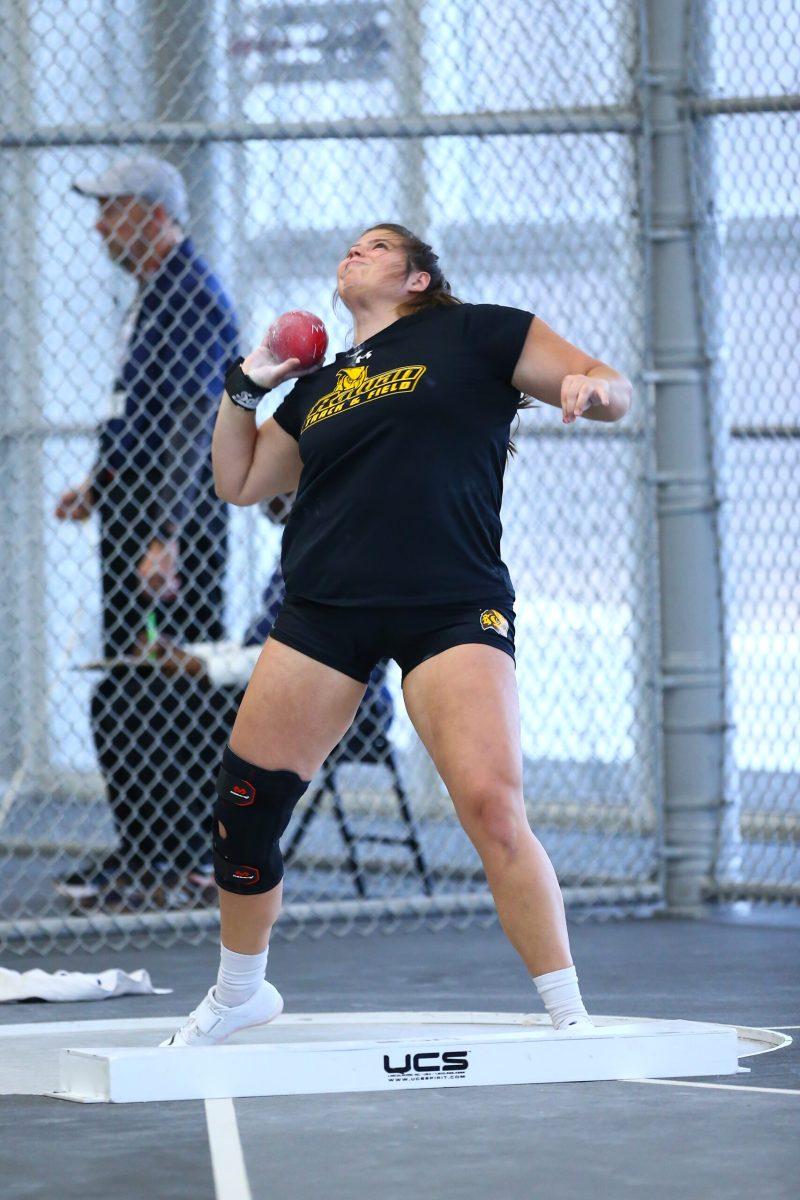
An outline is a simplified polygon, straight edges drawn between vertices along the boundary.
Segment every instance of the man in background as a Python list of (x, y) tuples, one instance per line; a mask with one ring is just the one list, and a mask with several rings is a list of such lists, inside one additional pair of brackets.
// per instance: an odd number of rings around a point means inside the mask
[(189, 208), (183, 178), (173, 165), (149, 156), (121, 160), (100, 176), (77, 179), (73, 189), (99, 201), (96, 227), (112, 260), (135, 277), (137, 292), (121, 327), (119, 359), (113, 376), (111, 413), (100, 427), (98, 457), (87, 480), (61, 497), (55, 516), (81, 521), (97, 510), (101, 528), (104, 651), (107, 658), (130, 652), (153, 611), (158, 631), (176, 640), (215, 640), (222, 637), (223, 575), (226, 555), (227, 507), (215, 495), (210, 453), (211, 436), (228, 364), (238, 355), (238, 331), (235, 314), (226, 293), (185, 232)]
[[(99, 176), (78, 178), (74, 190), (99, 202), (95, 226), (111, 259), (136, 279), (136, 293), (121, 327), (117, 363), (113, 365), (110, 412), (100, 425), (97, 458), (86, 480), (63, 494), (54, 513), (58, 519), (84, 520), (96, 511), (100, 524), (103, 650), (110, 661), (139, 652), (156, 638), (171, 642), (217, 641), (223, 637), (223, 587), (227, 548), (227, 506), (215, 494), (211, 461), (211, 438), (226, 369), (238, 353), (238, 327), (233, 307), (221, 284), (187, 235), (188, 203), (184, 179), (174, 166), (157, 158), (143, 155), (119, 160)], [(121, 846), (101, 864), (85, 863), (58, 887), (73, 899), (90, 897), (111, 886), (120, 870), (141, 874), (146, 865), (130, 861), (133, 850), (126, 827), (130, 807), (118, 775), (103, 771)], [(99, 727), (132, 720), (132, 706), (143, 701), (142, 690), (118, 663), (99, 683), (92, 697), (93, 734), (100, 754)], [(167, 760), (173, 752), (175, 739), (194, 739), (202, 756), (201, 731), (169, 722), (159, 733)], [(161, 694), (158, 703), (176, 708)]]

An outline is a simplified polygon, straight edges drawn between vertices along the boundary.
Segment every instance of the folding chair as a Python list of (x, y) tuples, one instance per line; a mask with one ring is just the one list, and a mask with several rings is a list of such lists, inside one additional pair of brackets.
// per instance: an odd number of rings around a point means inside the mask
[[(402, 845), (408, 847), (426, 895), (432, 895), (434, 890), (433, 880), (427, 867), (407, 794), (403, 786), (394, 751), (385, 735), (377, 734), (365, 745), (354, 752), (351, 747), (352, 739), (336, 747), (323, 765), (321, 783), (304, 808), (299, 824), (282, 850), (284, 863), (290, 863), (315, 816), (319, 811), (327, 793), (331, 795), (332, 809), (345, 847), (346, 863), (359, 897), (366, 897), (367, 891), (364, 874), (356, 854), (356, 843), (375, 843), (383, 845)], [(393, 790), (397, 799), (400, 815), (406, 830), (405, 835), (374, 834), (355, 832), (348, 820), (337, 785), (336, 771), (344, 763), (384, 764), (391, 773)]]

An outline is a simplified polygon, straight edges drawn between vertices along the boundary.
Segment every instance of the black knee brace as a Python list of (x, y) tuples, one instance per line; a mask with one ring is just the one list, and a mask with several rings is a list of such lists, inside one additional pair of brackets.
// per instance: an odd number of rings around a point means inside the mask
[(217, 782), (217, 799), (213, 811), (213, 849), (215, 878), (221, 889), (243, 895), (268, 892), (283, 878), (283, 862), (278, 841), (287, 827), (295, 806), (310, 783), (291, 770), (270, 770), (247, 763), (226, 746)]

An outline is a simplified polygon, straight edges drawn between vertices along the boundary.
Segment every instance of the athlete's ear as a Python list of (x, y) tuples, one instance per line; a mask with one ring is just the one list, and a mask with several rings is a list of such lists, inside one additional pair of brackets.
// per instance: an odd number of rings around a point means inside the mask
[(429, 272), (415, 272), (410, 278), (407, 285), (409, 289), (415, 292), (421, 292), (426, 291), (430, 284), (431, 278)]

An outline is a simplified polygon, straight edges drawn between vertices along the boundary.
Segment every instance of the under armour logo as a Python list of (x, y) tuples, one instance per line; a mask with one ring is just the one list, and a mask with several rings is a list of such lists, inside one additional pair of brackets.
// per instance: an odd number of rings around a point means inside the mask
[(362, 352), (358, 354), (352, 358), (353, 363), (357, 364), (364, 360), (371, 358), (372, 350), (367, 352)]

